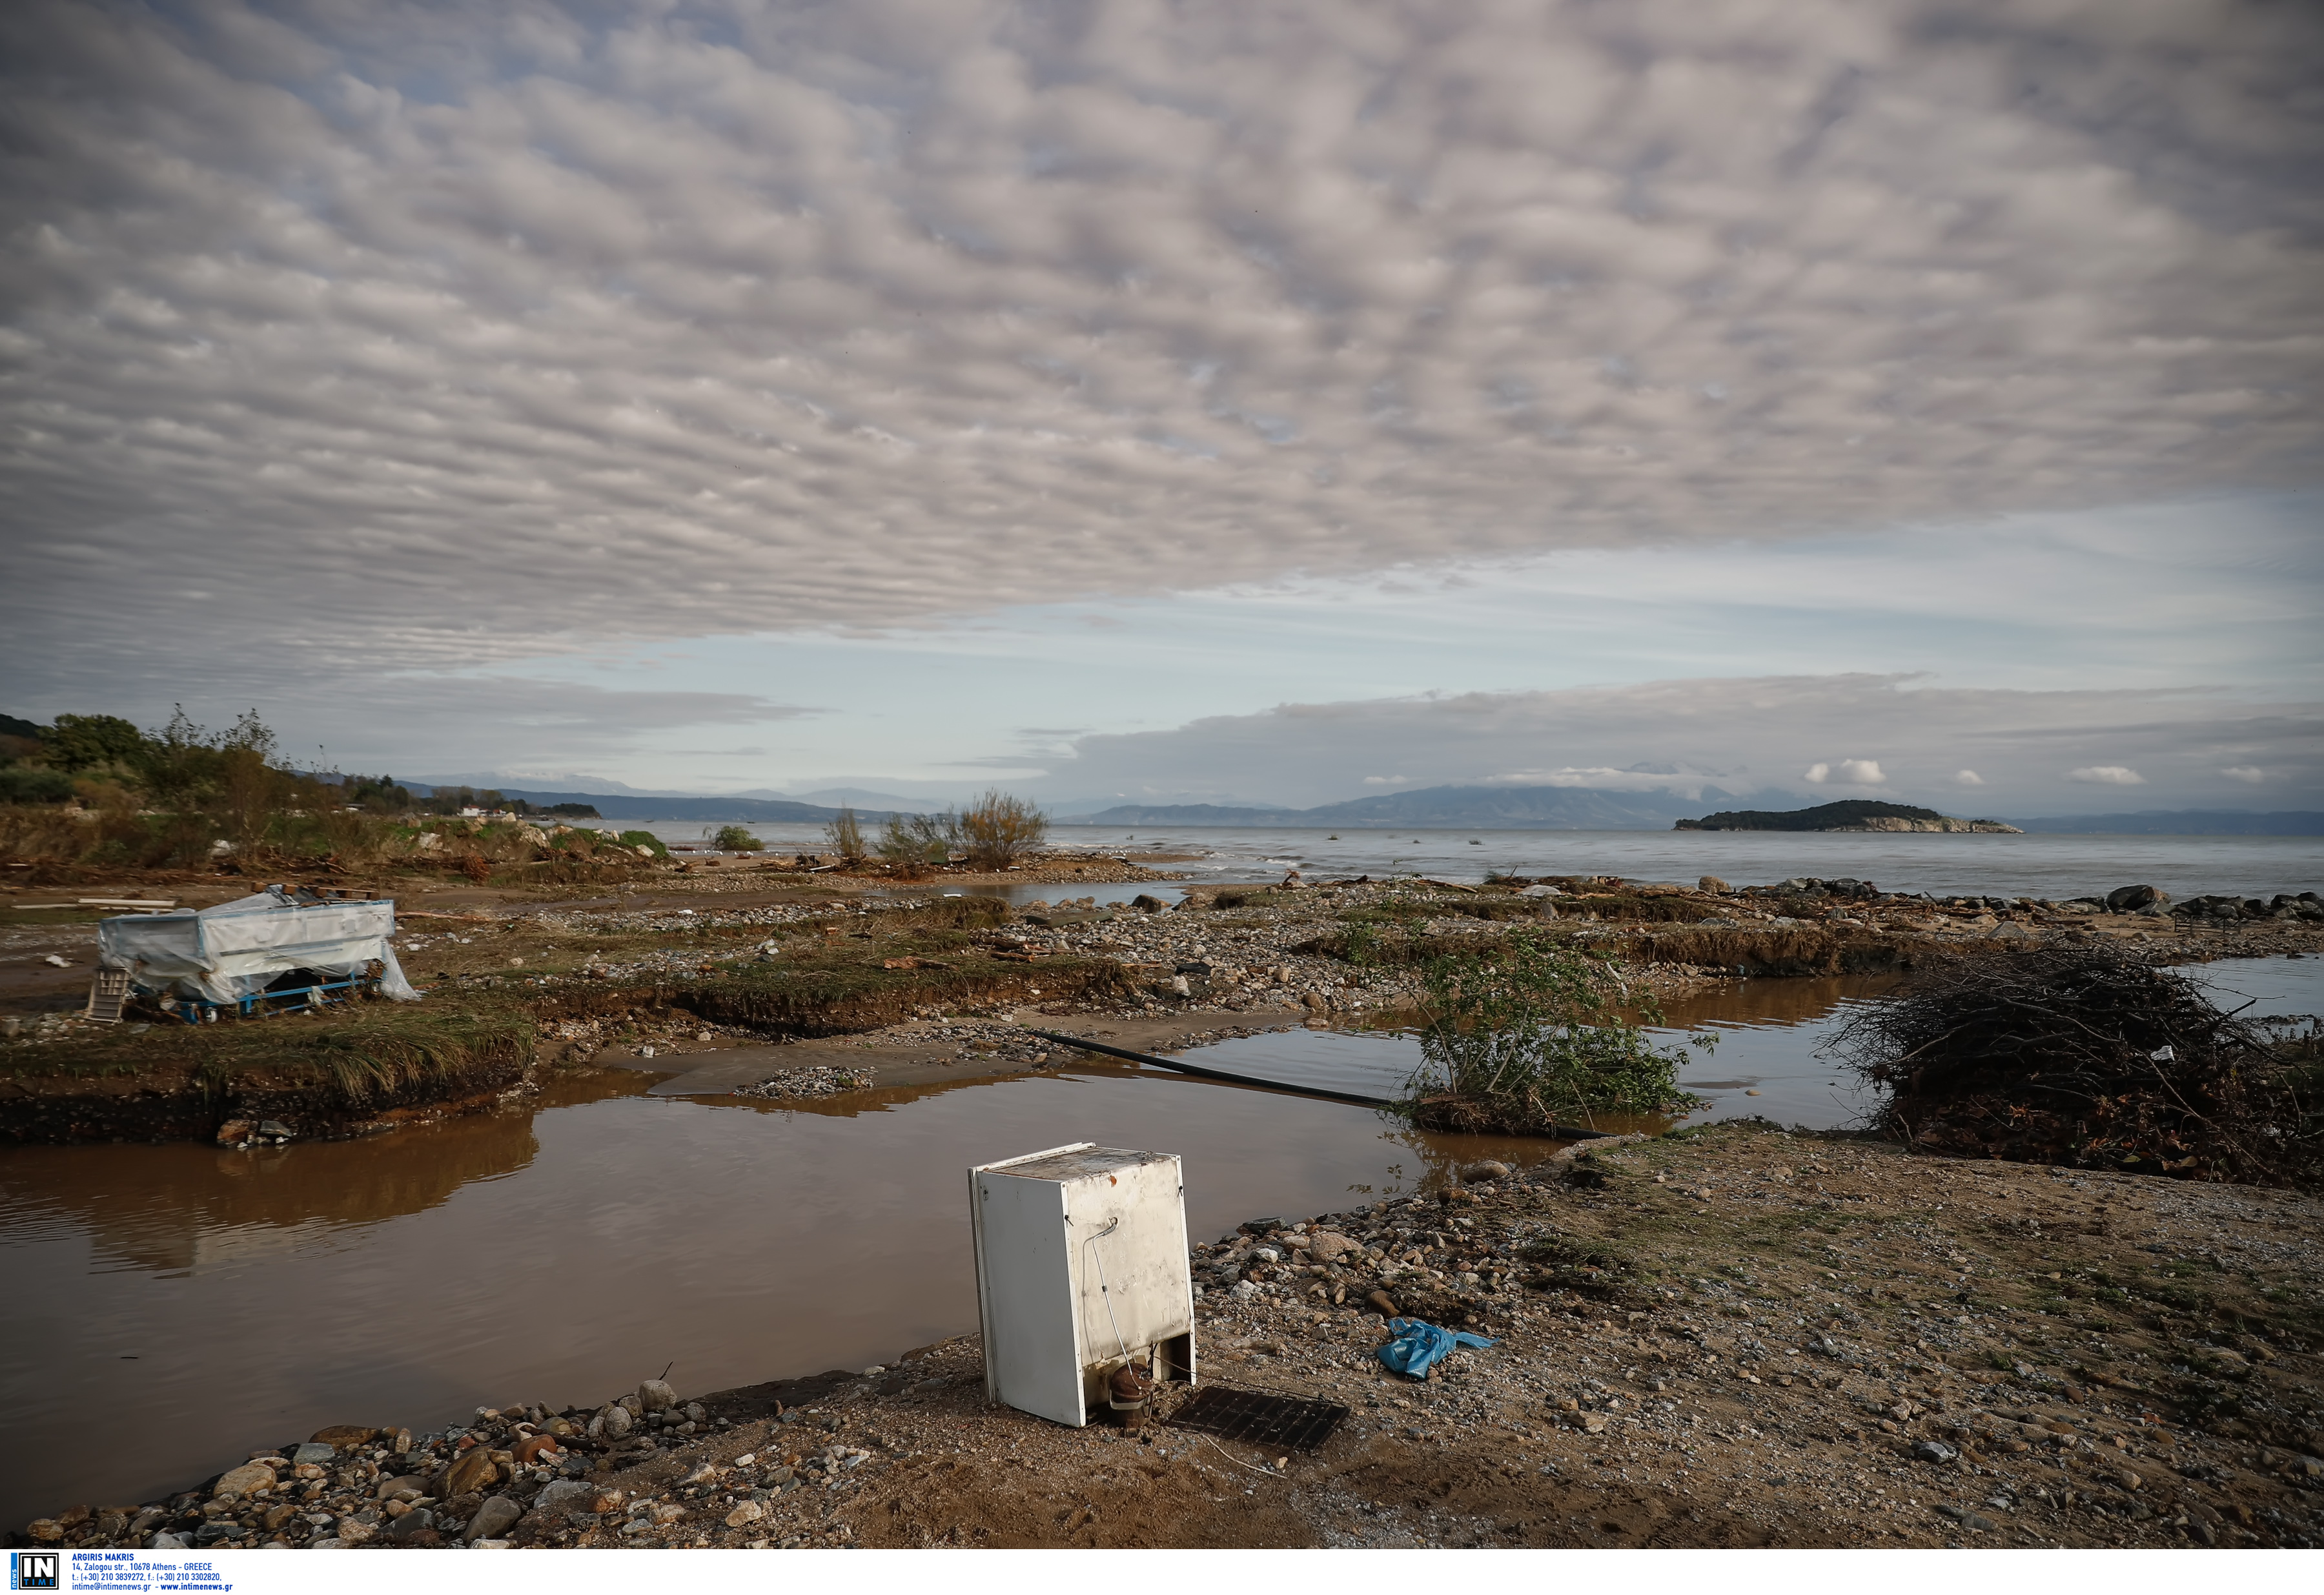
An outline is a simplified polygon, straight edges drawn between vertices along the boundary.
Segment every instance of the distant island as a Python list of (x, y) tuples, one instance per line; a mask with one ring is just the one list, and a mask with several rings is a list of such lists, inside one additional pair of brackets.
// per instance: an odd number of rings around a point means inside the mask
[(1795, 832), (1967, 833), (2022, 834), (2018, 827), (1990, 819), (1959, 819), (1922, 807), (1851, 798), (1793, 811), (1722, 811), (1695, 820), (1679, 819), (1673, 827), (1676, 830), (1723, 831), (1738, 830)]

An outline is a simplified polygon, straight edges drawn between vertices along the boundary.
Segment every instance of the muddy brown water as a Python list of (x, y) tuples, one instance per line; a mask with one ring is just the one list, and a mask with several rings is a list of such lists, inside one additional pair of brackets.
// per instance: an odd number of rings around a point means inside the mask
[[(599, 1402), (662, 1371), (687, 1393), (879, 1361), (976, 1324), (964, 1174), (970, 1165), (1081, 1139), (1183, 1154), (1193, 1234), (1206, 1240), (1255, 1215), (1303, 1216), (1443, 1181), (1455, 1165), (1486, 1155), (1528, 1162), (1548, 1155), (1548, 1143), (1419, 1135), (1370, 1110), (1094, 1063), (1069, 1072), (868, 1093), (804, 1104), (649, 1096), (655, 1076), (616, 1070), (563, 1082), (526, 1105), (362, 1140), (239, 1153), (191, 1145), (0, 1148), (0, 1388), (10, 1443), (0, 1449), (0, 1523), (15, 1525), (74, 1504), (133, 1504), (193, 1485), (247, 1454), (342, 1422), (444, 1427), (483, 1404)], [(1729, 1042), (1697, 1075), (1724, 1084), (1714, 1116), (1760, 1111), (1792, 1120), (1773, 1083), (1833, 1079), (1812, 1062), (1812, 1040), (1840, 1006), (1870, 994), (1858, 982), (1757, 982), (1671, 1015), (1678, 1024), (1724, 1026)], [(1207, 1063), (1240, 1047), (1293, 1078), (1305, 1048), (1411, 1046), (1407, 1038), (1296, 1032), (1201, 1051)]]

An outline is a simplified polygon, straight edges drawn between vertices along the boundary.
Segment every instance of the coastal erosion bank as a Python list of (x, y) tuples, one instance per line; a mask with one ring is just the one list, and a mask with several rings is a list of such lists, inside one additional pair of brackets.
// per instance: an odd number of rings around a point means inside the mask
[[(617, 1064), (697, 1077), (656, 1088), (669, 1094), (807, 1095), (1062, 1064), (1019, 1027), (1093, 1016), (1145, 1028), (1120, 1044), (1151, 1051), (1173, 1028), (1186, 1039), (1234, 1028), (1391, 1013), (1413, 1000), (1425, 962), (1529, 927), (1619, 960), (1628, 978), (1667, 996), (1726, 980), (1907, 971), (1932, 953), (1985, 954), (2102, 939), (2160, 962), (2324, 950), (2324, 913), (2307, 901), (2173, 904), (1896, 898), (1855, 881), (1788, 881), (1763, 889), (1653, 887), (1596, 877), (1476, 885), (1410, 880), (1189, 889), (1181, 904), (1105, 907), (1071, 893), (1088, 868), (1119, 875), (1135, 865), (1053, 864), (1059, 899), (1015, 908), (991, 897), (887, 897), (888, 885), (750, 867), (664, 875), (648, 888), (599, 896), (443, 887), (405, 906), (397, 951), (427, 998), (420, 1004), (371, 1002), (250, 1023), (93, 1025), (56, 1009), (15, 1018), (0, 1052), (0, 1139), (31, 1142), (349, 1139), (529, 1094), (557, 1070)], [(94, 921), (10, 926), (11, 953), (60, 982), (86, 985), (94, 959)]]
[[(1648, 1140), (1572, 1148), (1526, 1168), (1477, 1165), (1463, 1185), (1293, 1222), (1260, 1221), (1193, 1254), (1205, 1382), (1343, 1403), (1351, 1416), (1312, 1453), (1213, 1440), (1157, 1420), (1138, 1433), (1065, 1429), (986, 1403), (973, 1336), (901, 1352), (887, 1363), (680, 1399), (651, 1383), (563, 1406), (526, 1397), (417, 1434), (380, 1413), (258, 1452), (164, 1500), (71, 1506), (24, 1527), (14, 1542), (410, 1549), (489, 1540), (518, 1546), (1143, 1545), (2302, 1545), (2316, 1543), (2324, 1434), (2317, 1400), (2319, 1200), (2305, 1194), (1913, 1157), (1893, 1147), (1740, 1122)], [(1405, 1311), (1496, 1337), (1416, 1383), (1380, 1367), (1375, 1291)]]

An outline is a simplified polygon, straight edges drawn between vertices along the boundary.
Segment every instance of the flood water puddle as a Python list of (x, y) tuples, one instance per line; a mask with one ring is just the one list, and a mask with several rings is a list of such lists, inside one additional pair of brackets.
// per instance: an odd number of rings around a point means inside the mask
[[(1094, 1063), (1072, 1072), (870, 1093), (800, 1104), (649, 1096), (652, 1076), (615, 1071), (560, 1083), (532, 1104), (363, 1140), (236, 1153), (190, 1145), (0, 1148), (0, 1341), (10, 1351), (0, 1375), (11, 1443), (0, 1451), (0, 1521), (23, 1522), (77, 1503), (129, 1505), (190, 1486), (248, 1452), (344, 1423), (440, 1427), (483, 1404), (598, 1402), (663, 1370), (687, 1393), (879, 1361), (976, 1325), (964, 1172), (972, 1165), (1077, 1140), (1151, 1148), (1184, 1157), (1192, 1233), (1208, 1239), (1254, 1215), (1304, 1216), (1443, 1180), (1454, 1165), (1484, 1156), (1534, 1161), (1550, 1143), (1419, 1135), (1372, 1110)], [(1855, 1116), (1812, 1046), (1850, 1004), (1877, 996), (1869, 982), (1753, 982), (1670, 1016), (1723, 1036), (1714, 1057), (1689, 1073), (1717, 1118), (1757, 1111), (1785, 1122), (1836, 1124)], [(1402, 1084), (1418, 1049), (1408, 1035), (1291, 1031), (1196, 1050), (1191, 1063), (1387, 1095)], [(2324, 1009), (2324, 963), (2209, 966), (2220, 985), (2261, 991), (2273, 1010)]]

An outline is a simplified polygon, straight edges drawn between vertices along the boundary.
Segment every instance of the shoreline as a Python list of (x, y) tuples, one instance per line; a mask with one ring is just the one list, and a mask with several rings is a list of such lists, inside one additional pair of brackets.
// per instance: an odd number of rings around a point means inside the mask
[[(0, 1143), (246, 1139), (269, 1122), (298, 1139), (347, 1139), (520, 1099), (559, 1070), (724, 1055), (696, 1086), (785, 1095), (784, 1074), (822, 1095), (843, 1075), (872, 1087), (974, 1077), (984, 1061), (1030, 1068), (1045, 1045), (1010, 1032), (1093, 1016), (1135, 1027), (1134, 1049), (1155, 1050), (1173, 1025), (1279, 1027), (1398, 1010), (1415, 997), (1416, 963), (1529, 926), (1619, 961), (1629, 978), (1666, 997), (1738, 979), (1910, 971), (1917, 960), (2107, 939), (2160, 963), (2324, 952), (2324, 908), (2302, 900), (2258, 918), (1978, 899), (1946, 901), (1769, 889), (1643, 887), (1566, 877), (1563, 887), (1361, 880), (1268, 886), (1191, 885), (1176, 910), (1107, 906), (1066, 895), (1093, 864), (1072, 854), (1050, 871), (1061, 899), (1012, 908), (991, 898), (945, 897), (946, 877), (904, 894), (866, 879), (808, 880), (758, 864), (717, 876), (682, 866), (612, 899), (445, 886), (401, 911), (400, 955), (426, 996), (419, 1004), (365, 1002), (317, 1015), (189, 1029), (166, 1023), (103, 1027), (50, 1013), (0, 1043)], [(53, 947), (57, 981), (87, 982), (93, 923), (14, 929), (23, 948)], [(1370, 952), (1350, 942), (1352, 926), (1373, 927)]]

